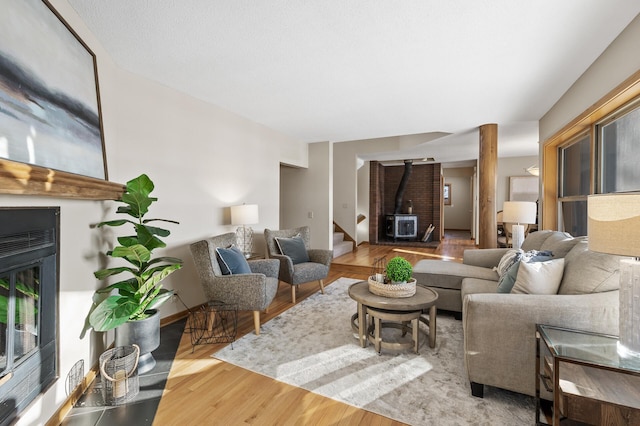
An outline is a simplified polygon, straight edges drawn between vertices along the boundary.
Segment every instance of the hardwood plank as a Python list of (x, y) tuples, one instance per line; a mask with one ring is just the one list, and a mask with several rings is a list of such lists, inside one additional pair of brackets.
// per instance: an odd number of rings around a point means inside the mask
[[(386, 426), (399, 426), (403, 423), (301, 389), (215, 359), (211, 355), (228, 344), (199, 345), (192, 349), (189, 333), (184, 332), (154, 421), (155, 425), (210, 424), (280, 424), (295, 425), (318, 424), (348, 425), (359, 424)], [(461, 262), (463, 250), (476, 248), (474, 241), (448, 238), (445, 232), (445, 238), (437, 248), (387, 246), (362, 244), (353, 252), (334, 259), (324, 286), (330, 285), (340, 277), (366, 279), (370, 272), (374, 258), (386, 256), (388, 260), (397, 255), (404, 257), (413, 264), (422, 259), (440, 259)], [(281, 282), (276, 297), (266, 313), (261, 314), (261, 323), (268, 321), (291, 307), (290, 286)], [(238, 337), (253, 332), (253, 312), (243, 311), (238, 313)], [(316, 281), (300, 286), (297, 298), (298, 303), (320, 290)]]

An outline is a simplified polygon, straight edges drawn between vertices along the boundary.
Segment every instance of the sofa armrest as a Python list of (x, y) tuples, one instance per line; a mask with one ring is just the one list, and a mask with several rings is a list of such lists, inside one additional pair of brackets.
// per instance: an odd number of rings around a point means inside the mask
[(618, 291), (611, 292), (576, 295), (483, 294), (468, 294), (463, 301), (464, 354), (465, 368), (471, 382), (480, 383), (534, 396), (535, 392), (535, 367), (536, 349), (535, 328), (536, 324), (544, 324), (616, 335), (618, 334)]
[(509, 249), (505, 248), (497, 248), (493, 249), (468, 249), (463, 251), (463, 263), (468, 265), (479, 266), (487, 268), (492, 268), (498, 265), (502, 257)]

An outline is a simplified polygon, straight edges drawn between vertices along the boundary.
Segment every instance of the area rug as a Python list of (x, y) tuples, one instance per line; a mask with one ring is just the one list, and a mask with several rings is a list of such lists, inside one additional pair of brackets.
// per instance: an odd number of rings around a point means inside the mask
[[(264, 324), (260, 336), (249, 334), (214, 354), (216, 358), (304, 389), (412, 425), (509, 425), (532, 424), (536, 421), (534, 398), (485, 386), (485, 398), (471, 397), (469, 384), (464, 371), (463, 359), (462, 322), (446, 315), (439, 315), (437, 319), (437, 339), (435, 348), (429, 348), (427, 337), (421, 334), (419, 354), (408, 351), (383, 350), (380, 356), (371, 345), (361, 349), (356, 335), (351, 329), (350, 320), (358, 304), (347, 295), (348, 287), (359, 280), (341, 278), (325, 288), (325, 295), (317, 293)], [(399, 329), (388, 330), (401, 339)]]

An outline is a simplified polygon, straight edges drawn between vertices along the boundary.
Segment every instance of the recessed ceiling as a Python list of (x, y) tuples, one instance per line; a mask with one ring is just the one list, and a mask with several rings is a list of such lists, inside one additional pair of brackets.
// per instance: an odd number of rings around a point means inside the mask
[[(124, 69), (226, 109), (305, 142), (330, 141), (335, 142), (402, 135), (442, 132), (452, 136), (424, 145), (439, 144), (452, 161), (467, 159), (463, 145), (474, 143), (473, 158), (477, 157), (477, 142), (472, 131), (484, 123), (498, 123), (500, 156), (537, 155), (538, 121), (640, 11), (638, 0), (547, 0), (525, 1), (501, 0), (404, 0), (400, 2), (360, 0), (284, 1), (215, 0), (149, 1), (113, 0), (68, 0), (114, 61)], [(442, 152), (423, 152), (420, 156), (442, 157)]]

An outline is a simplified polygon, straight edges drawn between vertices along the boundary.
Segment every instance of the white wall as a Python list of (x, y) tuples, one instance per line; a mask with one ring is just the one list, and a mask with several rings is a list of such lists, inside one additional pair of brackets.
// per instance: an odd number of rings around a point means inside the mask
[(356, 216), (360, 214), (365, 215), (365, 220), (356, 225), (356, 240), (359, 244), (365, 241), (369, 241), (369, 224), (370, 218), (369, 205), (370, 183), (370, 161), (362, 162), (362, 166), (357, 169), (357, 201)]
[(496, 208), (498, 211), (503, 209), (504, 201), (509, 201), (510, 177), (513, 176), (532, 176), (526, 172), (525, 169), (533, 165), (540, 165), (539, 161), (537, 156), (524, 156), (522, 157), (515, 157), (499, 158), (498, 161), (497, 178), (496, 201)]
[(601, 98), (634, 73), (640, 69), (640, 22), (639, 14), (572, 86), (540, 120), (539, 127), (541, 142), (546, 140), (576, 117), (582, 113)]
[(309, 168), (281, 167), (280, 229), (296, 228), (302, 226), (309, 226), (311, 231), (311, 244), (313, 248), (333, 249), (332, 231), (333, 211), (333, 183), (332, 179), (333, 145), (327, 142), (309, 144)]
[(472, 179), (474, 172), (474, 167), (466, 168), (443, 168), (444, 184), (451, 184), (451, 205), (444, 205), (444, 229), (467, 230), (471, 230), (473, 217), (472, 190)]
[[(357, 215), (362, 213), (369, 218), (369, 203), (368, 190), (364, 194), (357, 190), (363, 186), (357, 182), (359, 178), (367, 178), (366, 187), (368, 188), (368, 173), (358, 171), (358, 154), (363, 154), (375, 152), (398, 150), (400, 139), (396, 137), (384, 138), (334, 143), (333, 154), (333, 187), (334, 201), (333, 214), (335, 222), (347, 232), (358, 244), (363, 241), (359, 239), (363, 237), (368, 241), (368, 230), (365, 237), (364, 231), (360, 232), (356, 230), (368, 228), (368, 219), (356, 227)], [(368, 161), (363, 167), (369, 167)]]
[[(266, 227), (278, 227), (279, 172), (280, 162), (306, 167), (308, 163), (306, 145), (254, 122), (119, 69), (112, 61), (65, 0), (53, 0), (53, 5), (97, 55), (102, 102), (105, 140), (110, 181), (123, 183), (143, 172), (147, 173), (155, 183), (158, 202), (151, 210), (153, 216), (178, 220), (180, 225), (171, 227), (172, 234), (166, 239), (168, 246), (164, 254), (181, 257), (185, 262), (184, 268), (166, 279), (167, 287), (176, 288), (187, 305), (194, 306), (205, 300), (190, 257), (189, 244), (201, 238), (235, 230), (229, 223), (229, 206), (243, 202), (259, 204), (260, 208), (260, 223), (252, 227), (259, 233)], [(66, 398), (65, 379), (76, 360), (84, 359), (87, 368), (92, 366), (113, 335), (94, 335), (79, 339), (93, 291), (102, 285), (93, 278), (93, 271), (98, 269), (97, 253), (105, 247), (100, 245), (98, 232), (88, 226), (105, 218), (113, 218), (116, 202), (70, 200), (41, 197), (0, 195), (0, 206), (61, 206), (60, 294), (59, 313), (59, 380), (21, 416), (18, 425), (44, 424)], [(169, 301), (160, 309), (163, 317), (185, 310), (181, 304)]]

